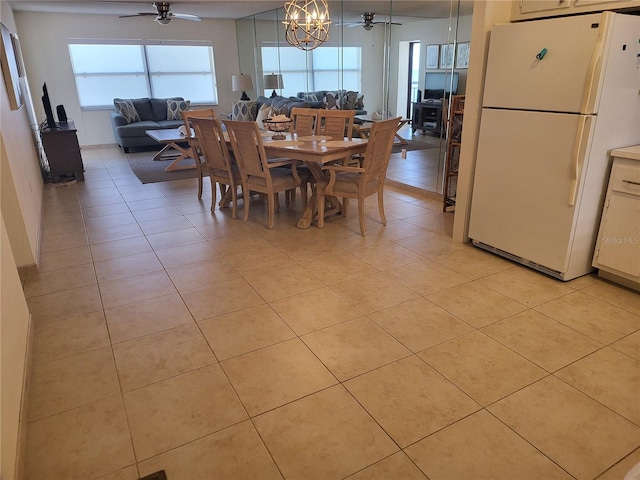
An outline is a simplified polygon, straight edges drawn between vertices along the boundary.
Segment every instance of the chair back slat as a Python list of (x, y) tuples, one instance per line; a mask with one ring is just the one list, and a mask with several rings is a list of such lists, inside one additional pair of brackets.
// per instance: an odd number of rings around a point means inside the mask
[(371, 178), (376, 178), (380, 176), (384, 176), (388, 165), (396, 133), (400, 124), (401, 117), (397, 117), (389, 120), (374, 122), (369, 135), (367, 148), (362, 165), (366, 172), (364, 175), (366, 181)]
[(233, 151), (235, 159), (240, 171), (241, 177), (245, 180), (250, 176), (269, 178), (266, 152), (265, 152), (260, 131), (256, 122), (249, 122), (225, 120), (223, 122), (226, 128)]
[(209, 119), (207, 118), (194, 118), (190, 120), (193, 126), (198, 146), (204, 159), (205, 167), (209, 168), (229, 170), (231, 162), (229, 151), (223, 135), (222, 127), (220, 121), (216, 118)]
[(187, 140), (192, 138), (191, 132), (192, 124), (191, 120), (197, 118), (201, 118), (212, 119), (217, 118), (214, 109), (202, 109), (200, 110), (187, 110), (181, 112), (185, 128), (185, 136)]
[(346, 137), (351, 140), (352, 136), (355, 113), (355, 110), (335, 110), (319, 109), (319, 114), (316, 129), (316, 134), (330, 136), (337, 140)]
[(293, 121), (292, 130), (294, 132), (299, 136), (310, 136), (315, 133), (319, 109), (306, 108), (302, 107), (293, 107), (291, 110), (290, 116)]

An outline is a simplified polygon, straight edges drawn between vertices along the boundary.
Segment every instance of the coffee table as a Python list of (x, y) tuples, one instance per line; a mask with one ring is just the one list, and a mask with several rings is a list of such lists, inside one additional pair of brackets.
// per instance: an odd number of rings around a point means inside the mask
[(190, 149), (182, 147), (179, 143), (184, 143), (188, 141), (178, 128), (173, 129), (168, 129), (148, 130), (144, 132), (157, 142), (165, 145), (153, 158), (154, 161), (170, 159), (175, 159), (165, 169), (166, 172), (197, 168), (195, 163), (183, 165), (179, 165), (182, 160), (190, 157)]
[[(354, 130), (359, 137), (363, 138), (367, 138), (371, 128), (370, 124), (374, 122), (395, 118), (394, 116), (386, 116), (378, 115), (380, 116), (368, 115), (357, 115), (354, 119)], [(407, 145), (409, 142), (397, 133), (394, 136), (399, 140), (398, 144)], [(410, 122), (410, 119), (406, 118), (401, 118), (398, 129)]]

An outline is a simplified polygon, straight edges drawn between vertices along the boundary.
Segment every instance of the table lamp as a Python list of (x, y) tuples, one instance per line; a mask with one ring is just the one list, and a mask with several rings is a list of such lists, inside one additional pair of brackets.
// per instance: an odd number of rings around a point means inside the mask
[(238, 75), (232, 75), (232, 89), (234, 92), (241, 91), (242, 93), (240, 100), (244, 101), (248, 101), (251, 99), (246, 95), (246, 90), (253, 90), (254, 87), (252, 77), (249, 75), (245, 75), (242, 74)]
[(263, 76), (264, 82), (264, 86), (265, 90), (268, 89), (274, 89), (271, 95), (271, 99), (272, 98), (278, 95), (275, 89), (280, 89), (284, 88), (283, 79), (281, 74), (271, 73), (273, 74), (268, 74)]

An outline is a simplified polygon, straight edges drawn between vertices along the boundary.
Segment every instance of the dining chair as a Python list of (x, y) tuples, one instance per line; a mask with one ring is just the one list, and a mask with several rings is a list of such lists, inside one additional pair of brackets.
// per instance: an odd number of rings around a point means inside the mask
[(371, 129), (366, 150), (363, 157), (362, 166), (324, 165), (322, 169), (329, 172), (329, 178), (324, 178), (318, 181), (316, 186), (317, 192), (318, 228), (322, 228), (324, 224), (324, 215), (325, 197), (328, 195), (345, 198), (343, 202), (344, 207), (343, 212), (346, 216), (347, 199), (353, 198), (358, 200), (359, 219), (361, 235), (366, 236), (364, 220), (364, 199), (377, 192), (379, 212), (382, 224), (386, 226), (386, 220), (383, 201), (386, 172), (396, 132), (400, 124), (401, 116), (390, 120), (375, 122)]
[[(266, 194), (268, 202), (268, 228), (272, 230), (274, 222), (274, 212), (278, 193), (293, 189), (300, 185), (300, 180), (296, 168), (297, 161), (292, 159), (284, 159), (276, 161), (269, 161), (265, 151), (260, 130), (256, 122), (247, 122), (227, 120), (223, 120), (240, 174), (244, 200), (244, 212), (243, 221), (247, 221), (250, 203), (250, 192), (254, 191)], [(276, 168), (289, 165), (291, 169)]]
[[(292, 125), (291, 132), (299, 136), (313, 136), (316, 132), (316, 127), (318, 123), (319, 109), (300, 107), (293, 107), (290, 112), (290, 117), (292, 120)], [(309, 170), (305, 165), (299, 165), (297, 168), (301, 181), (300, 188), (303, 212), (306, 208), (308, 199), (308, 185), (314, 182), (313, 176)], [(290, 203), (295, 203), (295, 190), (291, 192), (289, 197), (287, 197)]]
[(232, 219), (237, 217), (237, 186), (241, 183), (238, 169), (233, 163), (224, 135), (221, 123), (217, 118), (200, 118), (192, 117), (191, 121), (198, 144), (197, 148), (203, 159), (200, 165), (201, 172), (208, 174), (211, 182), (212, 194), (211, 211), (214, 212), (217, 196), (215, 184), (219, 185), (221, 196), (220, 206), (224, 205), (227, 198), (231, 194), (232, 210)]
[(316, 134), (334, 137), (335, 140), (340, 140), (346, 137), (351, 140), (353, 132), (353, 128), (355, 115), (355, 110), (338, 110), (318, 109), (318, 120), (316, 126)]
[(189, 144), (189, 157), (193, 158), (195, 162), (197, 172), (198, 184), (198, 199), (202, 198), (203, 188), (203, 173), (201, 168), (202, 162), (198, 151), (197, 140), (193, 137), (192, 132), (191, 119), (198, 118), (205, 118), (212, 119), (217, 117), (213, 109), (201, 109), (199, 110), (186, 110), (181, 112), (184, 124), (185, 131), (184, 135), (186, 140)]

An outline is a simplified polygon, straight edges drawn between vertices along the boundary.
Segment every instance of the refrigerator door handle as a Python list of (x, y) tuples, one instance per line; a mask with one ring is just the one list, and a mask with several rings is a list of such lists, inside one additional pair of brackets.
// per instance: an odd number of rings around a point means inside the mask
[(590, 113), (595, 113), (595, 105), (598, 89), (598, 85), (601, 76), (604, 44), (604, 38), (605, 34), (608, 30), (609, 16), (603, 15), (599, 29), (597, 41), (590, 61), (583, 99), (581, 110), (583, 114)]
[(584, 162), (586, 146), (591, 123), (592, 117), (588, 116), (580, 116), (576, 138), (573, 151), (571, 173), (571, 183), (568, 204), (575, 207), (582, 167)]

